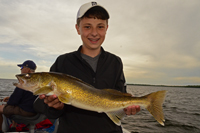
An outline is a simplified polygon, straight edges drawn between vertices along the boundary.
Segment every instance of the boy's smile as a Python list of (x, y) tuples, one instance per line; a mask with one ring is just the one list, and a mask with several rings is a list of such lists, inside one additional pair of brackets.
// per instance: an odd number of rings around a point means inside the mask
[(94, 18), (83, 18), (80, 22), (79, 27), (77, 24), (76, 27), (78, 33), (81, 37), (83, 44), (83, 49), (88, 51), (92, 50), (100, 50), (102, 44), (105, 38), (106, 33), (108, 26), (107, 21), (105, 20)]

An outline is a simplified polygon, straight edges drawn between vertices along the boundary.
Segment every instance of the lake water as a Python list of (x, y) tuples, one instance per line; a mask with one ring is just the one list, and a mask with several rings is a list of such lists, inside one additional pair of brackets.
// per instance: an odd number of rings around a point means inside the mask
[[(129, 131), (133, 133), (169, 133), (167, 132), (174, 133), (200, 133), (200, 88), (193, 88), (171, 87), (165, 87), (143, 86), (136, 86), (128, 85), (127, 90), (128, 92), (137, 97), (145, 95), (150, 93), (153, 92), (161, 90), (167, 90), (167, 93), (165, 101), (163, 105), (163, 109), (165, 117), (165, 126), (160, 125), (146, 109), (142, 109), (140, 112), (135, 115), (127, 117), (122, 121), (122, 126)], [(17, 82), (17, 80), (5, 79), (0, 79), (0, 99), (4, 98), (5, 96), (9, 96), (13, 91), (15, 87), (11, 84), (14, 82)]]
[(123, 121), (123, 127), (134, 133), (134, 132), (149, 133), (169, 133), (167, 132), (174, 133), (200, 133), (200, 88), (194, 88), (172, 87), (164, 87), (144, 86), (128, 86), (127, 91), (135, 96), (140, 96), (153, 92), (161, 90), (168, 90), (165, 101), (163, 105), (163, 109), (165, 117), (165, 125), (164, 127), (157, 122), (155, 120), (150, 113), (146, 110), (142, 110), (137, 114), (133, 116), (131, 116), (127, 118)]

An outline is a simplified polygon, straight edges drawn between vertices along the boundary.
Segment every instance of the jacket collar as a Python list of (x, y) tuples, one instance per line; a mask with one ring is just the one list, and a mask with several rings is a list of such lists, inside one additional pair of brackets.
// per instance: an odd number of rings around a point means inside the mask
[[(76, 53), (76, 55), (80, 56), (79, 57), (80, 59), (81, 55), (82, 44), (78, 49)], [(105, 53), (106, 53), (104, 49), (103, 48), (102, 46), (101, 49), (101, 53), (100, 57), (105, 57)]]

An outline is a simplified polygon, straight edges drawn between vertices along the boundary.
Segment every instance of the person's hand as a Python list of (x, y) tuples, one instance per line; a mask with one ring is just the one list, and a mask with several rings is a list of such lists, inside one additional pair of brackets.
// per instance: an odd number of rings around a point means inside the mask
[(124, 108), (124, 110), (127, 116), (128, 115), (134, 115), (138, 112), (140, 111), (140, 106), (136, 105), (131, 105), (133, 106), (129, 106), (126, 108)]
[(0, 114), (3, 114), (3, 110), (5, 105), (0, 105)]
[(10, 97), (5, 97), (3, 100), (3, 102), (8, 102), (9, 98)]
[(39, 96), (40, 99), (44, 99), (44, 103), (45, 103), (50, 107), (52, 107), (59, 110), (63, 109), (64, 105), (64, 103), (60, 102), (57, 96), (55, 95), (48, 96), (42, 95)]

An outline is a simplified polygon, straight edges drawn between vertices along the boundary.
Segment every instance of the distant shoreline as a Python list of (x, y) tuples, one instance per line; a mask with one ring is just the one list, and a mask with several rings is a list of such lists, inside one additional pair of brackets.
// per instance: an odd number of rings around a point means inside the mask
[(132, 84), (128, 83), (127, 85), (138, 86), (150, 86), (163, 87), (177, 87), (190, 88), (200, 88), (200, 85), (184, 85), (186, 86), (180, 85), (157, 85), (143, 84)]

